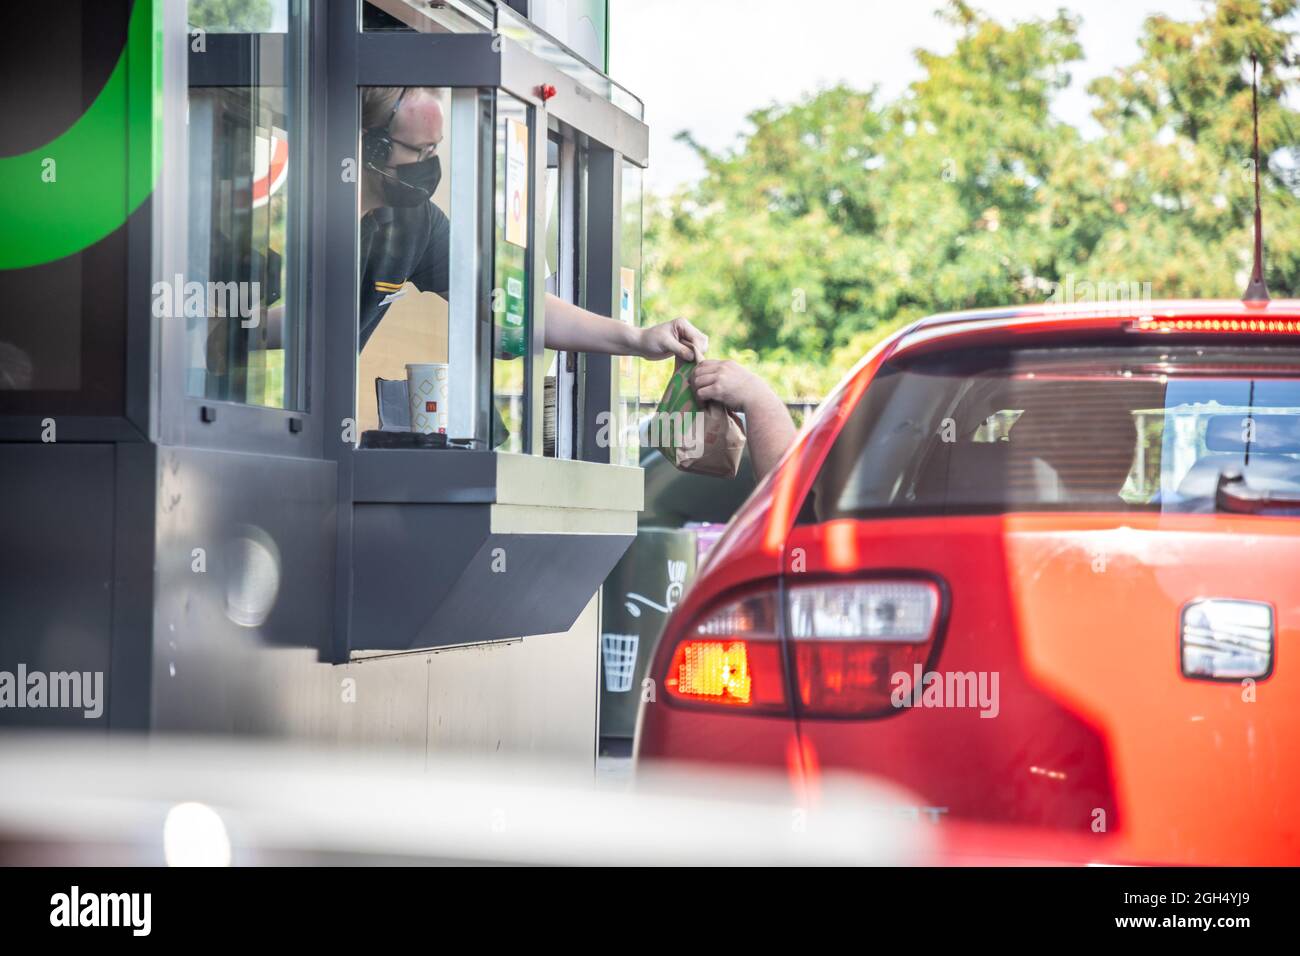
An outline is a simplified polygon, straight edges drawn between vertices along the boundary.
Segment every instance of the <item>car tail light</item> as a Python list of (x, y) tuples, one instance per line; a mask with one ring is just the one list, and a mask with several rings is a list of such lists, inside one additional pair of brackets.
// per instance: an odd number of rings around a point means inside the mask
[(1265, 317), (1219, 318), (1148, 317), (1137, 319), (1131, 326), (1132, 331), (1145, 332), (1172, 333), (1178, 332), (1255, 334), (1260, 335), (1300, 334), (1300, 321)]
[(914, 665), (927, 663), (936, 641), (941, 595), (936, 583), (923, 580), (889, 580), (883, 581), (809, 583), (790, 587), (786, 597), (800, 711), (807, 716), (868, 716), (892, 711), (893, 675), (906, 672), (910, 680)]
[(777, 621), (777, 599), (774, 591), (761, 591), (733, 599), (703, 615), (677, 643), (664, 681), (668, 696), (679, 700), (758, 712), (783, 711), (787, 709), (782, 659)]
[[(896, 580), (812, 582), (789, 587), (785, 593), (786, 635), (790, 642), (800, 712), (807, 716), (873, 716), (893, 710), (894, 674), (905, 673), (911, 679), (914, 666), (928, 663), (936, 643), (942, 598), (939, 585), (931, 580)], [(669, 697), (679, 701), (752, 712), (789, 712), (781, 638), (780, 608), (776, 590), (764, 590), (731, 599), (705, 612), (677, 641), (663, 681)]]

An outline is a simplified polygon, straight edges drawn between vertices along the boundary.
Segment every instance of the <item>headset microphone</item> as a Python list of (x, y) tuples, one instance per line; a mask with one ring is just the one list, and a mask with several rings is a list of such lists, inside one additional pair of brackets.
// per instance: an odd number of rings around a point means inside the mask
[[(419, 194), (419, 198), (408, 205), (416, 205), (420, 202), (426, 202), (431, 200), (432, 194), (429, 190), (421, 186), (404, 181), (384, 168), (369, 162), (365, 165), (393, 188)], [(386, 192), (386, 197), (391, 200), (391, 194)]]

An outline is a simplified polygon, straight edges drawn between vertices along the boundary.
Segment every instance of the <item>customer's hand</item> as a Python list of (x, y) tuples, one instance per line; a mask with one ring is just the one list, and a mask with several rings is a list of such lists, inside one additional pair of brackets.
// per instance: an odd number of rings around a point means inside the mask
[(719, 402), (733, 411), (744, 411), (759, 397), (767, 394), (770, 390), (758, 376), (733, 361), (707, 360), (697, 364), (691, 374), (690, 384), (696, 396), (702, 400)]
[(762, 378), (732, 361), (707, 360), (700, 363), (692, 370), (690, 384), (696, 396), (702, 400), (720, 402), (733, 412), (743, 413), (755, 478), (761, 478), (773, 469), (792, 444), (795, 437), (794, 425), (786, 406)]
[(687, 361), (702, 361), (708, 346), (708, 337), (685, 319), (679, 318), (667, 322), (641, 329), (639, 355), (644, 358), (658, 360), (674, 357)]

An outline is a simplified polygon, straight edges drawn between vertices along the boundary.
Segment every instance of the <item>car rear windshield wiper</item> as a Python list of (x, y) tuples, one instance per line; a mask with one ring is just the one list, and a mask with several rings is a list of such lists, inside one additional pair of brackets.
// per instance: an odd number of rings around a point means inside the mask
[(1252, 490), (1247, 483), (1243, 473), (1236, 469), (1226, 469), (1220, 473), (1216, 487), (1215, 502), (1218, 511), (1234, 513), (1255, 514), (1274, 509), (1300, 509), (1300, 495), (1277, 494), (1273, 492)]

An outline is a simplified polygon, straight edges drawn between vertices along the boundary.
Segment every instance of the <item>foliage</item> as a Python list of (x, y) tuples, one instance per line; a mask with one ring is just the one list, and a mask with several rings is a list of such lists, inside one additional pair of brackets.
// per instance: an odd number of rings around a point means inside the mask
[(247, 33), (266, 31), (272, 24), (272, 7), (271, 0), (188, 0), (188, 20), (191, 27), (217, 32)]
[[(750, 129), (733, 149), (714, 153), (683, 133), (705, 165), (702, 181), (673, 196), (648, 202), (646, 304), (650, 317), (684, 316), (711, 334), (713, 357), (733, 357), (759, 369), (787, 399), (822, 393), (889, 328), (932, 312), (1039, 301), (1086, 282), (1135, 284), (1155, 297), (1240, 296), (1250, 270), (1252, 191), (1249, 54), (1260, 55), (1260, 130), (1269, 287), (1277, 297), (1300, 289), (1300, 165), (1296, 113), (1282, 98), (1296, 93), (1294, 36), (1287, 24), (1300, 0), (1221, 0), (1199, 21), (1186, 23), (1155, 15), (1145, 22), (1137, 62), (1088, 86), (1102, 134), (1089, 139), (1051, 114), (1052, 99), (1071, 82), (1070, 65), (1081, 58), (1077, 19), (1067, 12), (1003, 26), (961, 0), (951, 0), (940, 13), (960, 34), (951, 54), (916, 51), (923, 75), (896, 101), (883, 103), (877, 90), (824, 89), (793, 104), (769, 106), (749, 114)], [(641, 393), (655, 395), (655, 380), (647, 375)]]

